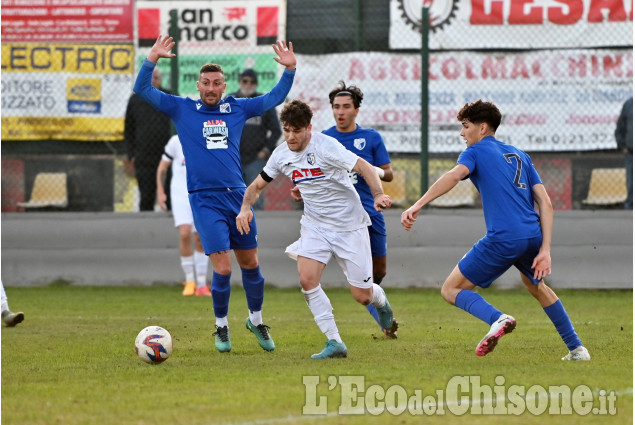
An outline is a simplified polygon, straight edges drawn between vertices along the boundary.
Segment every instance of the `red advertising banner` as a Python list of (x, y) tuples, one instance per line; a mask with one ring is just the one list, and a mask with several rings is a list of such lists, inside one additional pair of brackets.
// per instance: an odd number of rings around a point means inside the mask
[(113, 42), (120, 43), (133, 41), (133, 22), (134, 0), (2, 0), (1, 25), (1, 42), (8, 42)]

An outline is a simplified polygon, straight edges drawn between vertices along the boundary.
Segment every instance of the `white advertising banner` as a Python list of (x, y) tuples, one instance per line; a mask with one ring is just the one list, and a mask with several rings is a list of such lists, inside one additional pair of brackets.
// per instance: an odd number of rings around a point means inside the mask
[[(203, 64), (211, 62), (220, 64), (223, 68), (228, 86), (226, 93), (232, 93), (238, 89), (238, 77), (245, 68), (253, 68), (259, 75), (258, 91), (265, 92), (270, 90), (277, 81), (282, 68), (271, 58), (275, 57), (272, 46), (276, 41), (285, 39), (286, 21), (286, 0), (245, 0), (240, 2), (224, 0), (205, 1), (139, 0), (137, 4), (138, 37), (137, 66), (143, 62), (158, 36), (168, 34), (171, 20), (170, 11), (176, 11), (179, 42), (177, 59), (179, 70), (178, 94), (193, 97), (198, 96), (196, 85), (200, 68)], [(164, 86), (169, 81), (171, 60), (160, 60), (158, 66), (164, 77)]]
[(390, 26), (389, 43), (391, 49), (421, 49), (421, 19), (423, 6), (428, 8), (430, 26), (429, 49), (516, 49), (571, 48), (615, 46), (632, 46), (633, 32), (632, 0), (424, 0), (390, 0)]
[(278, 39), (285, 39), (286, 17), (286, 0), (244, 0), (239, 2), (228, 0), (203, 1), (197, 0), (186, 1), (164, 0), (137, 0), (138, 34), (140, 46), (151, 47), (159, 34), (167, 35), (170, 27), (170, 11), (175, 10), (178, 20), (178, 29), (180, 41), (179, 48), (206, 48), (215, 51), (231, 48), (240, 50), (247, 48), (251, 52), (270, 52), (272, 44)]
[[(459, 135), (461, 126), (456, 119), (457, 110), (466, 103), (481, 99), (494, 102), (504, 115), (497, 134), (500, 139), (528, 151), (570, 151), (612, 149), (616, 147), (613, 135), (616, 121), (624, 101), (632, 95), (633, 61), (632, 51), (622, 49), (602, 50), (548, 51), (496, 54), (465, 52), (442, 53), (430, 55), (429, 82), (429, 152), (461, 152), (465, 145)], [(360, 125), (377, 129), (382, 135), (390, 152), (420, 152), (421, 71), (419, 54), (374, 53), (366, 53), (307, 56), (299, 55), (299, 70), (289, 97), (308, 101), (314, 110), (313, 129), (320, 131), (334, 125), (328, 94), (340, 79), (362, 89), (364, 97), (357, 120)]]

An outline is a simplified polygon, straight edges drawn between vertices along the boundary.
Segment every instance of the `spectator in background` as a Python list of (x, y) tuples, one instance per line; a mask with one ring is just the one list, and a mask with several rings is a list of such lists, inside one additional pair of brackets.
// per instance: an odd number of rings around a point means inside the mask
[[(240, 147), (241, 160), (243, 177), (246, 185), (251, 184), (262, 170), (282, 133), (275, 108), (266, 111), (262, 116), (256, 116), (247, 120), (242, 133)], [(258, 77), (256, 72), (252, 69), (245, 69), (239, 76), (239, 90), (229, 95), (236, 98), (255, 97), (263, 95), (257, 91), (258, 83)], [(260, 211), (263, 207), (263, 198), (260, 198), (252, 208)]]
[(617, 123), (616, 128), (614, 133), (618, 148), (624, 153), (625, 157), (627, 196), (624, 206), (627, 210), (633, 210), (633, 96), (624, 103)]
[[(156, 172), (157, 196), (157, 202), (162, 210), (167, 211), (167, 197), (164, 184), (168, 168), (172, 165), (171, 195), (174, 223), (179, 232), (179, 244), (181, 259), (181, 265), (185, 276), (183, 296), (211, 296), (210, 288), (206, 284), (209, 260), (204, 251), (197, 231), (194, 225), (193, 215), (189, 200), (186, 179), (186, 168), (184, 154), (177, 134), (169, 139)], [(191, 242), (194, 242), (194, 250)]]
[(0, 279), (1, 297), (1, 316), (3, 321), (7, 327), (13, 327), (20, 323), (24, 320), (24, 312), (13, 313), (10, 311), (7, 296), (2, 282)]
[[(157, 110), (138, 95), (134, 93), (129, 100), (126, 113), (124, 135), (126, 146), (127, 160), (123, 163), (129, 174), (135, 176), (138, 182), (140, 194), (139, 211), (153, 211), (156, 198), (156, 170), (162, 155), (163, 149), (171, 135), (170, 118)], [(165, 93), (170, 93), (165, 89), (161, 87), (162, 78), (158, 68), (155, 68), (152, 77), (152, 85)]]

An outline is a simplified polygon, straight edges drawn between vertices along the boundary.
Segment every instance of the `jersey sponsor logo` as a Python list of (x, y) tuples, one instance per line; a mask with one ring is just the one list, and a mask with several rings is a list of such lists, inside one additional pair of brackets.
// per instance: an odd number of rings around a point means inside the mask
[(315, 163), (316, 162), (314, 153), (308, 153), (307, 156), (307, 161), (310, 165), (314, 165)]
[(226, 124), (223, 120), (209, 120), (204, 123), (203, 131), (203, 135), (206, 140), (206, 145), (207, 149), (228, 149), (228, 130)]
[(203, 106), (202, 105), (201, 103), (197, 103), (196, 105), (196, 109), (199, 110), (201, 110), (199, 109)]
[(294, 183), (298, 184), (297, 183), (309, 180), (312, 180), (324, 178), (325, 176), (322, 170), (318, 167), (319, 168), (303, 169), (296, 169), (292, 171), (292, 175), (291, 177)]
[(362, 150), (364, 149), (366, 145), (366, 141), (365, 138), (356, 138), (358, 139), (354, 139), (354, 145), (358, 150)]
[(220, 112), (223, 113), (229, 113), (231, 112), (231, 108), (229, 103), (224, 103), (220, 105)]

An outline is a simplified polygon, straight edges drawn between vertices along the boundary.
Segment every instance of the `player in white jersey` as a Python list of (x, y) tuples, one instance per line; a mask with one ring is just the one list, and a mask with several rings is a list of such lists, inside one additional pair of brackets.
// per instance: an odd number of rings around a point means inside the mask
[[(176, 134), (169, 139), (166, 145), (156, 173), (157, 185), (157, 199), (159, 206), (167, 212), (167, 197), (164, 189), (165, 175), (170, 164), (172, 165), (172, 177), (170, 187), (172, 210), (175, 226), (179, 232), (179, 244), (181, 260), (181, 266), (185, 275), (184, 288), (182, 294), (186, 296), (211, 296), (211, 292), (206, 283), (209, 260), (205, 253), (195, 227), (187, 191), (185, 159), (180, 141)], [(191, 246), (194, 241), (194, 250)]]
[(350, 170), (360, 173), (370, 185), (374, 198), (375, 208), (379, 210), (391, 206), (391, 198), (384, 193), (375, 168), (366, 161), (344, 148), (336, 139), (319, 133), (312, 133), (312, 111), (307, 104), (297, 99), (285, 105), (280, 116), (286, 143), (279, 145), (272, 154), (262, 172), (246, 190), (240, 212), (236, 219), (238, 230), (242, 233), (248, 233), (253, 215), (251, 208), (264, 188), (278, 175), (283, 174), (290, 178), (299, 189), (304, 202), (304, 213), (301, 220), (301, 238), (286, 249), (286, 253), (297, 261), (302, 292), (318, 326), (327, 338), (326, 348), (311, 357), (317, 359), (346, 357), (347, 349), (341, 338), (333, 316), (331, 303), (320, 284), (322, 273), (331, 257), (335, 256), (349, 283), (351, 292), (355, 300), (364, 305), (372, 304), (377, 308), (383, 331), (390, 336), (394, 335), (398, 326), (389, 303), (382, 288), (373, 282), (373, 267), (370, 243), (367, 227), (371, 222), (348, 175)]

